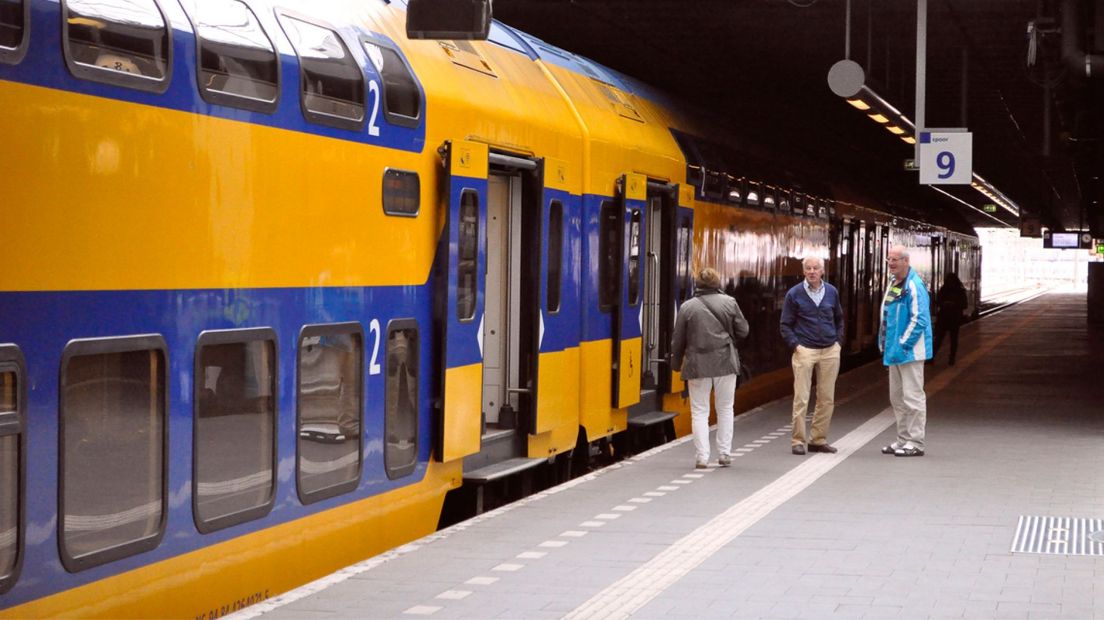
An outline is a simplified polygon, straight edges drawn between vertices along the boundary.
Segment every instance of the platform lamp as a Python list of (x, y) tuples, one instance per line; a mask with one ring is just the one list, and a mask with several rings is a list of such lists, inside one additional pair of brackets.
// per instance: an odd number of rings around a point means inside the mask
[[(916, 128), (912, 121), (891, 104), (865, 85), (865, 75), (861, 66), (852, 60), (847, 59), (836, 62), (831, 68), (828, 75), (829, 86), (836, 95), (842, 97), (853, 107), (909, 145), (916, 145)], [(990, 201), (1016, 217), (1020, 216), (1020, 209), (1014, 201), (977, 173), (973, 173), (971, 186)]]

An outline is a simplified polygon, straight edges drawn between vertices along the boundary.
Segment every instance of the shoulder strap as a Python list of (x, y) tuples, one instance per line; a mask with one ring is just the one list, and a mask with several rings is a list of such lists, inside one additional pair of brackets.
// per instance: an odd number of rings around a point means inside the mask
[(720, 315), (710, 304), (705, 301), (704, 297), (698, 297), (702, 304), (718, 322), (722, 328), (722, 330), (728, 337), (730, 343), (735, 343), (728, 327)]

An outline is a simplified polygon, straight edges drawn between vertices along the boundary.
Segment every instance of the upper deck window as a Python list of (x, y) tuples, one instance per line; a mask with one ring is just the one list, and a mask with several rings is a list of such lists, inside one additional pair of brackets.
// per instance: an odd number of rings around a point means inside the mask
[(309, 121), (345, 129), (359, 130), (363, 123), (365, 111), (364, 79), (361, 69), (338, 34), (331, 29), (282, 13), (280, 19), (300, 61), (301, 73), (301, 100), (304, 114)]
[(383, 107), (386, 119), (393, 124), (404, 126), (416, 126), (421, 115), (422, 105), (421, 93), (410, 69), (396, 50), (392, 47), (381, 42), (363, 39), (362, 44), (366, 54), (381, 77), (383, 84)]
[(197, 68), (200, 93), (209, 102), (265, 112), (274, 111), (278, 97), (279, 65), (273, 45), (253, 12), (239, 0), (185, 0), (184, 5), (193, 23), (197, 42), (199, 60)]
[(21, 60), (26, 48), (27, 34), (29, 19), (29, 0), (0, 0), (0, 62), (16, 63)]
[(99, 0), (63, 0), (63, 43), (68, 67), (76, 77), (159, 93), (167, 90), (171, 69), (171, 49), (170, 34), (163, 13), (155, 0), (114, 0), (110, 3)]

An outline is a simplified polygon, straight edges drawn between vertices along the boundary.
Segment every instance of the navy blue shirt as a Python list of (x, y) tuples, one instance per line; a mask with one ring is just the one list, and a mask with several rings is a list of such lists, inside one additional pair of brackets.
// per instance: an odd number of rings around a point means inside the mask
[(826, 348), (838, 343), (844, 343), (844, 318), (837, 288), (823, 281), (824, 296), (818, 307), (808, 295), (803, 281), (787, 291), (783, 305), (780, 325), (781, 335), (792, 351), (799, 345), (809, 348)]

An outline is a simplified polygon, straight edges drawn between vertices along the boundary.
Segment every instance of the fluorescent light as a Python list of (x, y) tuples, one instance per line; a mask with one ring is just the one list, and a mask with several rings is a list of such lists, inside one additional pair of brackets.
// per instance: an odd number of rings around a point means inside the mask
[(901, 135), (905, 133), (904, 130), (894, 125), (887, 125), (886, 128), (887, 130), (896, 135)]
[(883, 115), (879, 113), (876, 113), (867, 115), (874, 121), (881, 124), (885, 124), (889, 122), (889, 119)]
[(915, 145), (916, 143), (915, 139), (910, 136), (904, 135), (900, 137), (904, 142), (911, 145)]
[(866, 102), (861, 99), (847, 99), (847, 102), (857, 109), (865, 111), (871, 108)]

